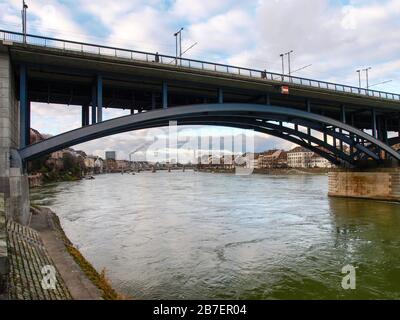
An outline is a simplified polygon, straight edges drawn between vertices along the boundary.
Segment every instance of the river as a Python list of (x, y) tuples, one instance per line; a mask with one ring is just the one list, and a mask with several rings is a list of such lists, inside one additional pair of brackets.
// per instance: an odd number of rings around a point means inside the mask
[[(367, 200), (331, 198), (327, 197), (327, 175), (306, 175), (274, 176), (260, 175), (242, 176), (187, 171), (183, 172), (142, 172), (136, 175), (118, 174), (97, 175), (96, 179), (54, 184), (31, 190), (31, 197), (36, 203), (48, 206), (56, 212), (68, 237), (98, 270), (105, 269), (115, 289), (139, 299), (355, 299), (400, 298), (400, 204)], [(349, 264), (356, 268), (356, 290), (344, 290), (341, 285), (343, 276), (341, 268)]]

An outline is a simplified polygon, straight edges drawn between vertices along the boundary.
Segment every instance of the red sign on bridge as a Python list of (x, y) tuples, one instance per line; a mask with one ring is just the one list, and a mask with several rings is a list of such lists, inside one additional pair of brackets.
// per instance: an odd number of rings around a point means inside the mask
[(281, 93), (287, 95), (289, 94), (289, 86), (281, 86)]

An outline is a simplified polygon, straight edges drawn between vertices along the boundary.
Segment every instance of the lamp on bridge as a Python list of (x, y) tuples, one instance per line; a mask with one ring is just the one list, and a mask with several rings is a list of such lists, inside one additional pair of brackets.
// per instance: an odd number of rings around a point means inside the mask
[(25, 2), (25, 0), (23, 0), (23, 8), (21, 12), (22, 18), (22, 28), (23, 38), (23, 42), (26, 43), (26, 37), (27, 31), (26, 22), (27, 14), (26, 14), (28, 7)]
[(284, 69), (284, 56), (288, 55), (288, 75), (291, 75), (291, 61), (290, 57), (291, 53), (295, 52), (292, 50), (291, 50), (285, 53), (280, 54), (280, 56), (282, 60), (282, 74), (285, 74)]
[(361, 89), (361, 69), (355, 71), (358, 73), (359, 84), (359, 88)]
[(178, 34), (179, 36), (179, 56), (181, 59), (182, 55), (182, 32), (184, 28), (182, 26), (178, 31), (174, 33), (174, 35), (176, 39), (176, 63), (177, 65), (178, 57)]
[(366, 72), (366, 88), (369, 89), (369, 71), (370, 69), (371, 71), (372, 67), (368, 67), (368, 68), (362, 70)]

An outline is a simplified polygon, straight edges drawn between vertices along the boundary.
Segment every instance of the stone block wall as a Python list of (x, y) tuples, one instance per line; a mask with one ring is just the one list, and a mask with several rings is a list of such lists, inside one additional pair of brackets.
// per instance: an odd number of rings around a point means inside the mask
[(6, 284), (7, 277), (9, 270), (9, 260), (7, 248), (6, 229), (6, 218), (4, 208), (4, 194), (0, 192), (0, 299), (5, 294), (6, 290)]
[(10, 159), (11, 154), (19, 154), (14, 150), (18, 149), (19, 143), (19, 104), (16, 97), (13, 67), (10, 60), (7, 46), (2, 45), (0, 41), (0, 193), (4, 193), (4, 210), (8, 219), (11, 219), (24, 225), (29, 222), (30, 218), (29, 201), (29, 188), (27, 176), (23, 172), (23, 167), (13, 168)]
[(391, 170), (371, 172), (329, 172), (329, 196), (351, 197), (381, 200), (396, 201), (400, 201), (400, 171), (395, 169)]

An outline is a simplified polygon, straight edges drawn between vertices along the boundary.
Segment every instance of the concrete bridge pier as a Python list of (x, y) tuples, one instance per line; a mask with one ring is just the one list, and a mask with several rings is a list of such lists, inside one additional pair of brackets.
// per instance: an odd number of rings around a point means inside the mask
[(328, 196), (339, 197), (344, 197), (370, 199), (379, 200), (400, 202), (400, 167), (395, 168), (377, 169), (367, 170), (369, 169), (353, 171), (351, 170), (346, 170), (334, 172), (330, 172), (328, 176), (329, 186)]
[[(0, 151), (0, 194), (3, 194), (4, 200), (4, 214), (6, 219), (10, 219), (25, 225), (29, 224), (30, 219), (29, 190), (28, 178), (24, 169), (24, 166), (19, 156), (18, 149), (21, 143), (29, 143), (29, 114), (25, 108), (29, 106), (26, 88), (20, 85), (20, 96), (24, 101), (20, 104), (17, 99), (16, 90), (16, 85), (9, 55), (6, 47), (0, 47)], [(22, 85), (27, 84), (26, 78), (21, 81)]]

